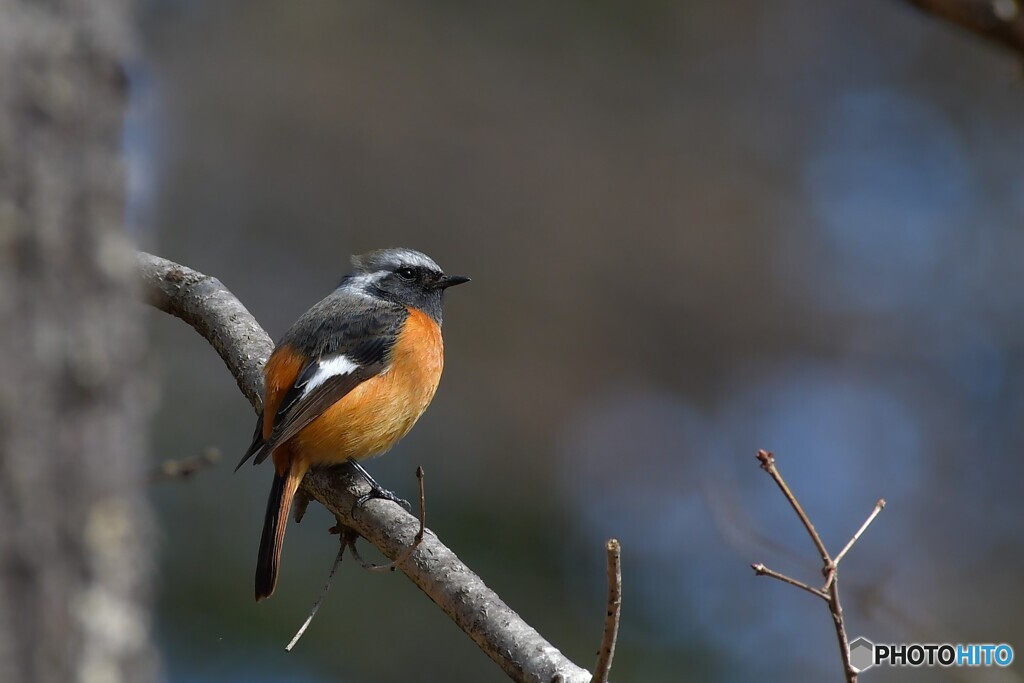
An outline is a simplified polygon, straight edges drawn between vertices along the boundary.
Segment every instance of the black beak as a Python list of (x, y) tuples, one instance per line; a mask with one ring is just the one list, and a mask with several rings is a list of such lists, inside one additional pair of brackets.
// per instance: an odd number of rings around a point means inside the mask
[(470, 277), (460, 276), (443, 276), (437, 283), (436, 287), (443, 290), (444, 289), (471, 281)]

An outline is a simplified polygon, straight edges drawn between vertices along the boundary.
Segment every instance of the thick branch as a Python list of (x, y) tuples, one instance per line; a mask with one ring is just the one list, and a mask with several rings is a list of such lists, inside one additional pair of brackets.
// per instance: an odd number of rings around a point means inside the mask
[(168, 260), (146, 253), (139, 253), (138, 258), (146, 299), (151, 305), (186, 322), (208, 341), (219, 354), (236, 380), (239, 388), (257, 411), (262, 410), (263, 380), (262, 370), (274, 347), (273, 341), (244, 306), (219, 280)]
[[(558, 675), (566, 683), (590, 682), (590, 673), (570, 661), (511, 609), (428, 529), (421, 544), (399, 568), (516, 682), (549, 683)], [(139, 264), (148, 300), (156, 307), (187, 322), (212, 344), (227, 364), (242, 391), (258, 411), (264, 385), (261, 370), (272, 349), (272, 341), (242, 304), (216, 279), (150, 254), (139, 254)], [(303, 490), (334, 514), (339, 523), (356, 531), (391, 560), (397, 557), (414, 542), (419, 528), (419, 521), (396, 504), (376, 499), (353, 511), (356, 499), (369, 490), (363, 480), (351, 477), (345, 468), (325, 468), (309, 472), (303, 482)]]
[(1024, 8), (1019, 0), (906, 0), (911, 4), (922, 10), (966, 29), (986, 39), (1003, 45), (1019, 53), (1024, 55)]

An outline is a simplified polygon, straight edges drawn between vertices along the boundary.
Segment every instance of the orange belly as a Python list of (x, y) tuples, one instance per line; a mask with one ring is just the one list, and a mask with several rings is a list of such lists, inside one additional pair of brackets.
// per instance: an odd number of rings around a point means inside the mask
[(410, 308), (410, 316), (393, 348), (391, 362), (387, 371), (360, 384), (297, 434), (287, 445), (291, 455), (311, 465), (337, 463), (350, 459), (361, 459), (385, 452), (405, 436), (429, 405), (436, 391), (443, 368), (443, 345), (439, 327), (428, 315)]

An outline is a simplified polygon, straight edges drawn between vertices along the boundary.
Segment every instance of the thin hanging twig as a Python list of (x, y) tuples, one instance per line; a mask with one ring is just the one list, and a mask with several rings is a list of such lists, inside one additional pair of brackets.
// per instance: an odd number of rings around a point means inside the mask
[(344, 529), (341, 533), (340, 546), (338, 552), (319, 596), (313, 605), (309, 614), (292, 639), (286, 646), (285, 650), (289, 652), (291, 651), (306, 631), (319, 609), (331, 587), (336, 572), (342, 561), (345, 549), (349, 542), (348, 536), (351, 532)]

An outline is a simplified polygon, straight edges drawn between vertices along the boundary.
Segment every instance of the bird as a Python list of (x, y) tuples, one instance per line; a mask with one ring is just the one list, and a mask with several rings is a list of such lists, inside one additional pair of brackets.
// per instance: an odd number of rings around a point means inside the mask
[(426, 254), (409, 248), (389, 248), (351, 257), (352, 269), (333, 292), (311, 307), (281, 338), (264, 367), (264, 402), (251, 443), (235, 470), (251, 458), (256, 465), (271, 457), (275, 470), (266, 510), (255, 572), (255, 595), (257, 602), (272, 595), (276, 586), (289, 512), (297, 489), (308, 469), (317, 466), (348, 463), (367, 479), (372, 491), (357, 501), (357, 507), (373, 496), (404, 503), (379, 485), (358, 462), (386, 452), (408, 433), (434, 398), (443, 369), (442, 306), (446, 289), (470, 281), (469, 277), (448, 275)]

